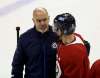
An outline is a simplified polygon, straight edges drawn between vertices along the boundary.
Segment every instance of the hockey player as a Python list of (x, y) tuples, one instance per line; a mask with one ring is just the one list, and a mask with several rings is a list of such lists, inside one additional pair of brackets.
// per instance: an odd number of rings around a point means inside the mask
[(57, 58), (56, 65), (57, 63), (56, 70), (56, 78), (88, 78), (89, 66), (89, 61), (88, 57), (87, 50), (84, 44), (83, 39), (79, 34), (73, 33), (75, 32), (76, 24), (75, 19), (71, 14), (67, 13), (62, 13), (64, 14), (57, 15), (54, 19), (54, 28), (56, 32), (59, 36), (60, 42), (59, 40), (58, 47)]
[(90, 77), (88, 78), (100, 78), (100, 59), (99, 59), (95, 61), (92, 66), (90, 70)]

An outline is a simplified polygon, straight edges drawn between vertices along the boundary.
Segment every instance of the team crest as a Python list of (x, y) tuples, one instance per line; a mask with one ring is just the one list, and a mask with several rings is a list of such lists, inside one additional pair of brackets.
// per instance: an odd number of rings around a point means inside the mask
[(57, 43), (55, 42), (53, 42), (51, 46), (54, 50), (55, 49), (57, 48)]

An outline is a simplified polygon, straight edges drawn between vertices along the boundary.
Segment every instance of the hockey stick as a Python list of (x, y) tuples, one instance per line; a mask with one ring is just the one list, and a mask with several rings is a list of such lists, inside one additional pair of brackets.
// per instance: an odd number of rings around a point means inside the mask
[(16, 27), (17, 37), (17, 42), (18, 44), (19, 36), (20, 27)]

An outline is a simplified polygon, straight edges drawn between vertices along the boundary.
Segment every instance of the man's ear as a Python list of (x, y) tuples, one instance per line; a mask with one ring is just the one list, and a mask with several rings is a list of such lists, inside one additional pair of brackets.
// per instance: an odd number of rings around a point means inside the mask
[(32, 18), (32, 21), (35, 22), (34, 18)]

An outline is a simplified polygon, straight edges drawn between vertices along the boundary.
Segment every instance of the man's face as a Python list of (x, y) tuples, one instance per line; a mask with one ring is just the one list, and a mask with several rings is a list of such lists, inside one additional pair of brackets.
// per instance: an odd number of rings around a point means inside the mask
[(49, 22), (49, 19), (48, 14), (44, 13), (46, 12), (39, 11), (37, 12), (36, 12), (33, 18), (33, 21), (35, 25), (37, 30), (41, 32), (43, 32), (47, 31)]

